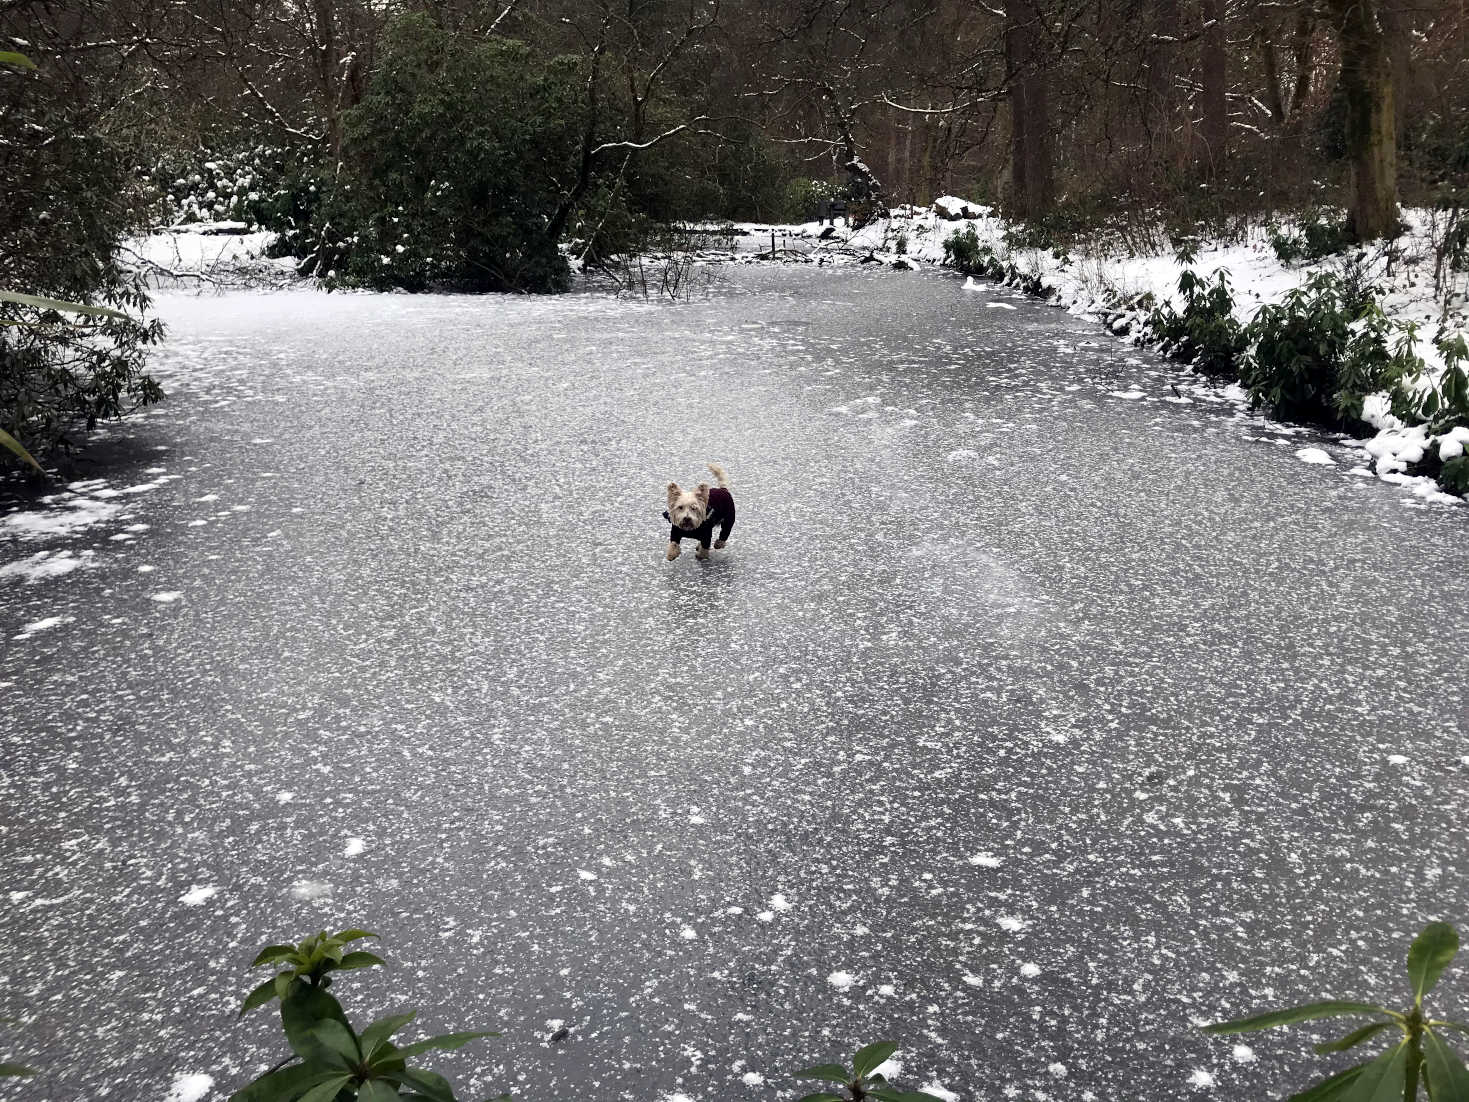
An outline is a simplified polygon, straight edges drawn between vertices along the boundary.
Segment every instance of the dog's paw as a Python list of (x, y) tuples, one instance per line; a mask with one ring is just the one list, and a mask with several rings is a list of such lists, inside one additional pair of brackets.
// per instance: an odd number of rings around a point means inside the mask
[(701, 545), (696, 552), (696, 558), (699, 560), (705, 560), (709, 558), (710, 554), (709, 548)]
[(667, 561), (672, 561), (679, 557), (681, 550), (680, 545), (671, 541), (667, 548), (666, 557)]
[(715, 549), (721, 549), (725, 548), (727, 541), (723, 539), (719, 539), (712, 544)]

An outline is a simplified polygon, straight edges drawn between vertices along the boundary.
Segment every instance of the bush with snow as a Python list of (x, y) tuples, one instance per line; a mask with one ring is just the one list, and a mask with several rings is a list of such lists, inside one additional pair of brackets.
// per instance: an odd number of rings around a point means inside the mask
[(322, 185), (312, 150), (244, 141), (237, 149), (205, 147), (167, 152), (136, 172), (147, 191), (149, 219), (156, 224), (208, 226), (238, 222), (248, 229), (268, 230), (288, 236), (308, 225)]
[[(149, 301), (141, 282), (119, 259), (119, 238), (134, 227), (135, 217), (126, 200), (134, 189), (121, 152), (87, 105), (69, 99), (70, 91), (48, 73), (10, 78), (8, 106), (0, 119), (0, 145), (5, 151), (7, 185), (0, 211), (0, 286), (9, 291), (112, 308), (118, 313), (83, 315), (10, 300), (0, 305), (0, 427), (35, 453), (62, 443), (77, 426), (89, 427), (161, 398), (161, 388), (144, 370), (148, 348), (163, 336), (160, 325), (142, 320)], [(14, 462), (9, 451), (0, 449), (0, 464)]]
[(1183, 300), (1181, 310), (1166, 302), (1154, 307), (1147, 324), (1148, 330), (1166, 354), (1190, 363), (1202, 374), (1222, 380), (1236, 380), (1239, 376), (1239, 359), (1246, 346), (1241, 326), (1235, 316), (1233, 298), (1226, 270), (1218, 270), (1210, 282), (1187, 268), (1178, 279), (1178, 291)]
[(554, 291), (569, 286), (569, 268), (548, 228), (568, 180), (576, 176), (580, 88), (576, 63), (568, 58), (542, 62), (523, 43), (505, 39), (473, 39), (443, 30), (425, 15), (398, 18), (388, 35), (380, 68), (365, 99), (345, 115), (343, 170), (316, 220), (321, 250), (313, 270), (330, 284), (420, 290), (441, 282), (475, 290)]
[(1241, 375), (1255, 405), (1266, 405), (1275, 417), (1351, 431), (1361, 425), (1364, 400), (1371, 393), (1391, 389), (1414, 364), (1410, 346), (1399, 341), (1396, 351), (1388, 345), (1394, 328), (1375, 301), (1355, 301), (1351, 289), (1335, 273), (1321, 272), (1286, 294), (1280, 303), (1263, 305), (1244, 333), (1250, 349), (1244, 360)]

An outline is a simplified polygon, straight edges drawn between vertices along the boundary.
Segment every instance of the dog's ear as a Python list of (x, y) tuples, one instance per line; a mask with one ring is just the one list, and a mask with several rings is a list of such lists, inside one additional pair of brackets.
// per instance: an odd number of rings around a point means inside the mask
[(701, 504), (707, 506), (709, 500), (710, 490), (709, 484), (701, 481), (696, 487), (694, 493)]
[(670, 482), (667, 487), (667, 503), (669, 507), (673, 506), (682, 492), (676, 482)]

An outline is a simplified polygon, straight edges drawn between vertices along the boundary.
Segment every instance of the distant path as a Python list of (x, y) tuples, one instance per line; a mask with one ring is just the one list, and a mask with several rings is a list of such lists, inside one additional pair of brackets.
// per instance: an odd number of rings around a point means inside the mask
[[(1176, 1102), (1201, 1070), (1231, 1099), (1301, 1085), (1303, 1038), (1256, 1040), (1257, 1061), (1188, 1023), (1320, 993), (1397, 998), (1406, 935), (1427, 917), (1467, 917), (1469, 517), (1372, 480), (1294, 458), (1308, 444), (1197, 396), (1175, 403), (1167, 370), (1054, 309), (933, 274), (729, 267), (712, 301), (664, 308), (583, 295), (553, 299), (281, 294), (160, 300), (173, 334), (159, 364), (175, 397), (110, 445), (120, 464), (85, 492), (95, 525), (26, 543), (1, 519), (0, 600), (0, 841), (2, 1014), (35, 1016), (3, 1033), (4, 1053), (51, 1070), (49, 1083), (0, 1087), (0, 1099), (162, 1098), (177, 1074), (211, 1074), (223, 1095), (276, 1053), (265, 1016), (233, 1024), (256, 946), (348, 921), (382, 932), (400, 998), (375, 979), (342, 981), (359, 1012), (418, 1004), (427, 1027), (503, 1028), (508, 1035), (438, 1061), (470, 1097), (775, 1099), (780, 1073), (880, 1037), (901, 1040), (905, 1084), (937, 1083), (963, 1096)], [(698, 477), (707, 458), (728, 464), (741, 516), (731, 547), (708, 564), (662, 562), (661, 486)], [(558, 1019), (573, 1030), (565, 1045), (542, 1045)]]

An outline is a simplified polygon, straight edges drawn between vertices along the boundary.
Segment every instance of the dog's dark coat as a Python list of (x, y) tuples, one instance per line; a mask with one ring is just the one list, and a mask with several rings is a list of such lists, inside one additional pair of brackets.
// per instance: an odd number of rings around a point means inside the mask
[[(736, 516), (735, 506), (731, 492), (722, 488), (712, 488), (709, 493), (708, 509), (705, 521), (699, 528), (691, 530), (680, 529), (676, 524), (671, 526), (669, 540), (677, 545), (683, 538), (696, 539), (702, 547), (707, 549), (711, 543), (715, 526), (720, 527), (719, 538), (722, 542), (727, 539), (734, 525)], [(670, 519), (669, 514), (666, 510), (662, 515), (666, 519)]]

